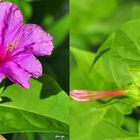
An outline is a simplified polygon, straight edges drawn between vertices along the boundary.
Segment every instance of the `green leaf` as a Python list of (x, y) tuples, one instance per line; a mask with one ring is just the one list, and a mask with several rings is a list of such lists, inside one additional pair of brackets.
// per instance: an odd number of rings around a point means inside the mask
[(140, 140), (140, 137), (128, 137), (126, 138), (115, 138), (111, 139), (113, 138), (109, 139), (105, 139), (108, 140)]
[(12, 140), (37, 140), (35, 139), (44, 140), (54, 140), (58, 139), (58, 140), (62, 139), (65, 140), (69, 140), (69, 136), (66, 134), (60, 133), (62, 134), (58, 133), (50, 132), (49, 134), (47, 133), (18, 133), (14, 134)]
[(16, 133), (15, 135), (14, 133), (12, 140), (35, 140), (35, 134), (33, 133)]
[(41, 133), (37, 135), (40, 136), (41, 140), (47, 140), (45, 139), (50, 140), (57, 140), (55, 139), (61, 140), (61, 139), (65, 140), (69, 140), (69, 136), (65, 134), (61, 133), (62, 134), (58, 133), (52, 133), (48, 135), (47, 133)]
[(137, 124), (137, 120), (131, 117), (127, 117), (127, 115), (124, 119), (123, 127), (127, 130), (131, 132), (133, 132), (137, 133), (138, 131)]
[[(79, 75), (80, 79), (80, 80), (72, 75), (71, 76), (71, 80), (70, 84), (72, 88), (78, 88), (76, 87), (78, 83), (82, 83), (80, 87), (81, 88), (96, 90), (110, 90), (117, 86), (115, 85), (114, 81), (113, 83), (110, 74), (110, 72), (108, 68), (109, 66), (107, 62), (107, 59), (103, 59), (104, 63), (102, 63), (102, 62), (98, 64), (97, 69), (90, 69), (92, 68), (92, 64), (95, 58), (95, 54), (94, 53), (82, 50), (71, 47), (71, 57), (73, 60), (71, 62), (71, 67), (71, 71), (76, 71), (77, 75), (77, 78)], [(73, 69), (74, 67), (74, 70), (72, 70)], [(73, 62), (74, 64), (72, 64)], [(75, 63), (74, 62), (75, 60)]]
[(0, 116), (0, 133), (2, 134), (6, 133), (25, 132), (47, 132), (48, 134), (53, 132), (60, 133), (68, 134), (68, 113), (69, 115), (68, 106), (68, 98), (64, 91), (60, 88), (56, 82), (49, 77), (44, 75), (39, 81), (33, 80), (32, 78), (31, 82), (31, 86), (29, 90), (23, 89), (16, 85), (12, 85), (8, 87), (4, 90), (2, 100), (3, 98), (3, 103), (0, 104), (1, 115)]
[[(80, 103), (73, 101), (71, 101), (71, 107), (70, 105), (71, 114), (72, 114), (70, 118), (70, 127), (71, 125), (70, 134), (70, 139), (75, 140), (89, 140), (90, 133), (93, 126), (97, 121), (99, 121), (102, 116), (102, 114), (103, 110), (96, 109), (96, 108), (94, 109), (93, 107), (97, 105), (99, 103), (93, 102), (84, 103)], [(92, 109), (91, 107), (92, 106)]]
[[(110, 83), (114, 83), (115, 84), (114, 88), (118, 89), (128, 90), (131, 95), (129, 96), (134, 96), (135, 98), (139, 98), (139, 90), (137, 90), (140, 86), (139, 82), (140, 74), (140, 44), (139, 40), (140, 34), (136, 31), (140, 30), (140, 20), (134, 20), (125, 24), (109, 38), (101, 47), (95, 59), (96, 60), (97, 60), (94, 64), (93, 68), (92, 73), (96, 73), (97, 68), (98, 72), (108, 79)], [(99, 66), (103, 67), (104, 71), (104, 74), (99, 68)], [(102, 52), (107, 49), (109, 50), (104, 54), (102, 54)]]
[(0, 95), (2, 93), (5, 87), (6, 80), (4, 79), (0, 84)]
[(118, 127), (112, 123), (108, 121), (104, 120), (101, 121), (94, 126), (91, 134), (90, 140), (96, 139), (99, 140), (107, 140), (111, 138), (121, 138), (134, 137), (138, 136), (137, 134), (133, 133), (129, 133), (126, 131)]
[[(74, 140), (88, 140), (99, 139), (104, 140), (104, 138), (109, 138), (113, 136), (114, 136), (115, 139), (119, 134), (126, 137), (129, 136), (135, 136), (135, 133), (134, 135), (124, 130), (125, 129), (123, 129), (118, 128), (122, 126), (124, 118), (124, 114), (122, 114), (113, 104), (99, 108), (96, 106), (99, 106), (99, 103), (95, 101), (94, 102), (78, 103), (80, 102), (71, 101), (71, 112), (72, 116), (70, 117), (71, 121), (71, 139)], [(106, 120), (109, 121), (109, 124), (105, 125), (101, 125), (102, 121), (103, 123), (105, 119)], [(97, 130), (97, 127), (100, 127), (101, 130)], [(112, 131), (113, 131), (114, 134), (112, 134)], [(101, 134), (101, 133), (105, 133), (106, 134)], [(110, 129), (107, 127), (111, 127)], [(100, 123), (99, 124), (99, 125), (96, 124)], [(111, 133), (110, 130), (112, 130)], [(96, 135), (94, 134), (95, 132), (96, 134)]]
[[(70, 81), (71, 89), (78, 88), (86, 88), (88, 89), (93, 88), (93, 83), (91, 77), (89, 75), (90, 69), (92, 62), (94, 59), (94, 53), (89, 52), (72, 47), (70, 48), (71, 54), (71, 79)], [(84, 56), (84, 60), (83, 58)]]

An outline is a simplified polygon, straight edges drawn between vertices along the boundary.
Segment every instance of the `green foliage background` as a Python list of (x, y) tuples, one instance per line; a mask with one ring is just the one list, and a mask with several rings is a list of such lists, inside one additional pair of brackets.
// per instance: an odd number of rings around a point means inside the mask
[(139, 54), (140, 44), (139, 40), (140, 38), (140, 0), (81, 0), (81, 3), (77, 0), (71, 0), (70, 5), (71, 16), (70, 41), (71, 62), (70, 71), (70, 90), (77, 89), (102, 90), (109, 90), (120, 89), (129, 91), (127, 95), (119, 98), (115, 98), (93, 101), (86, 103), (78, 103), (72, 100), (71, 101), (71, 138), (73, 140), (140, 140), (140, 125), (139, 121), (140, 115), (139, 101), (140, 93), (139, 87), (140, 61), (140, 52)]

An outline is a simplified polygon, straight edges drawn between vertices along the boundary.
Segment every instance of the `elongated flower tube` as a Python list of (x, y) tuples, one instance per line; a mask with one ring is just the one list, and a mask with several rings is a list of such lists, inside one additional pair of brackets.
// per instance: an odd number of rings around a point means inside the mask
[(70, 95), (72, 98), (73, 99), (77, 101), (84, 102), (91, 101), (93, 100), (106, 98), (110, 97), (121, 96), (125, 94), (126, 94), (126, 92), (119, 90), (105, 91), (95, 91), (81, 90), (72, 90), (74, 91), (70, 91)]
[(11, 81), (16, 83), (25, 88), (29, 88), (29, 79), (32, 77), (39, 78), (42, 74), (42, 66), (35, 56), (38, 56), (51, 55), (53, 49), (52, 36), (47, 33), (40, 27), (38, 25), (32, 24), (28, 24), (24, 25), (23, 22), (23, 17), (20, 11), (16, 5), (10, 2), (0, 2), (0, 82), (6, 77), (10, 79)]

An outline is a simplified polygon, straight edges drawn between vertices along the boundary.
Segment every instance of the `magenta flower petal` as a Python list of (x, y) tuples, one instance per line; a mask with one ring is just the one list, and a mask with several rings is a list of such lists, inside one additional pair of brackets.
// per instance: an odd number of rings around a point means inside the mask
[(42, 67), (40, 63), (35, 57), (35, 56), (39, 56), (50, 55), (52, 52), (53, 48), (52, 37), (47, 33), (40, 27), (34, 24), (31, 24), (23, 25), (22, 20), (23, 22), (23, 18), (21, 13), (17, 6), (9, 2), (1, 2), (0, 5), (0, 82), (2, 81), (4, 77), (7, 77), (12, 81), (16, 83), (25, 88), (29, 88), (29, 80), (31, 76), (36, 78), (42, 75)]
[(51, 55), (53, 48), (53, 44), (52, 42), (53, 38), (40, 27), (38, 25), (32, 24), (25, 24), (27, 25), (23, 25), (19, 31), (19, 33), (16, 38), (17, 38), (17, 46), (20, 46), (16, 49), (15, 50), (12, 55), (14, 55), (24, 51), (24, 50), (28, 50), (28, 52), (30, 52), (37, 56)]
[(38, 62), (40, 61), (36, 59), (34, 55), (30, 54), (21, 54), (17, 56), (15, 60), (13, 60), (14, 62), (20, 66), (20, 67), (29, 72), (32, 76), (36, 78), (42, 75), (42, 67), (40, 62)]
[(5, 63), (2, 67), (3, 71), (8, 78), (12, 81), (19, 84), (21, 86), (25, 88), (29, 88), (29, 80), (31, 76), (31, 74), (30, 74), (23, 69), (19, 67), (16, 63), (12, 62), (9, 62)]
[(20, 11), (17, 6), (9, 2), (0, 2), (0, 41), (1, 47), (6, 47), (6, 44), (5, 44), (7, 41), (11, 42), (13, 38), (20, 27), (22, 25), (23, 17)]

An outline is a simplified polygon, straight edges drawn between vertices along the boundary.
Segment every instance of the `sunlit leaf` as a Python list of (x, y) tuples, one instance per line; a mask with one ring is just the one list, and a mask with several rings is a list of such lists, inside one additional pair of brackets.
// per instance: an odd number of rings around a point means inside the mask
[(45, 132), (49, 133), (54, 132), (68, 134), (68, 98), (64, 91), (60, 88), (56, 82), (49, 77), (44, 75), (39, 81), (37, 81), (32, 79), (31, 82), (31, 86), (29, 90), (23, 89), (16, 85), (12, 85), (6, 88), (2, 94), (3, 98), (3, 103), (0, 104), (1, 115), (0, 116), (0, 133), (2, 134), (6, 133), (23, 132)]

